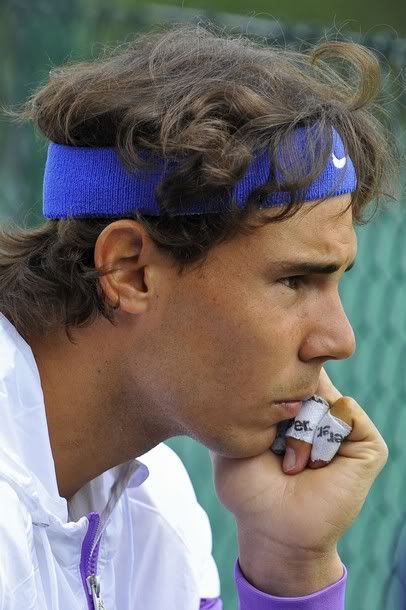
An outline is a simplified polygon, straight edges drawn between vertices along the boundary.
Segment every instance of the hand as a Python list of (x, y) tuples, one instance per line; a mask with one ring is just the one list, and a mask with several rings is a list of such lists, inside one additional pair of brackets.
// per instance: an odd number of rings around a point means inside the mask
[(211, 453), (217, 495), (226, 508), (234, 514), (237, 522), (241, 569), (248, 580), (259, 589), (275, 595), (288, 596), (306, 595), (339, 580), (342, 574), (342, 566), (336, 550), (337, 542), (358, 514), (373, 482), (385, 464), (388, 453), (387, 447), (378, 430), (360, 406), (353, 399), (341, 396), (323, 370), (317, 393), (332, 403), (332, 410), (338, 412), (354, 429), (341, 446), (334, 460), (325, 467), (316, 469), (306, 468), (310, 452), (309, 447), (299, 447), (299, 466), (293, 475), (284, 473), (281, 467), (281, 458), (269, 451), (250, 459), (230, 459)]

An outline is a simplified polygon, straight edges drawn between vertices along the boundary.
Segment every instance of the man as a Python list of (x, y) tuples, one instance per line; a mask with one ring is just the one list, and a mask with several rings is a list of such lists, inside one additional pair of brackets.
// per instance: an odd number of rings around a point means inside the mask
[[(10, 610), (25, 608), (182, 610), (222, 608), (218, 575), (211, 553), (211, 531), (180, 460), (162, 441), (179, 434), (192, 436), (211, 450), (217, 494), (236, 519), (239, 544), (236, 579), (241, 609), (343, 608), (346, 576), (335, 545), (357, 514), (388, 453), (383, 439), (359, 405), (333, 388), (322, 368), (326, 360), (350, 357), (356, 345), (338, 293), (339, 280), (356, 261), (355, 227), (369, 201), (381, 193), (392, 166), (386, 136), (368, 108), (378, 89), (379, 67), (371, 54), (360, 45), (325, 43), (310, 55), (260, 46), (243, 38), (231, 39), (194, 26), (178, 26), (167, 31), (145, 34), (105, 59), (59, 68), (28, 103), (21, 116), (32, 119), (50, 141), (44, 184), (44, 226), (3, 231), (0, 242), (0, 393), (2, 420), (0, 451), (0, 608)], [(317, 392), (331, 404), (331, 414), (351, 424), (352, 432), (330, 464), (311, 460), (311, 444), (291, 437), (283, 460), (270, 451), (278, 423), (297, 416), (304, 402)], [(356, 79), (345, 79), (323, 59), (331, 54), (359, 71)]]

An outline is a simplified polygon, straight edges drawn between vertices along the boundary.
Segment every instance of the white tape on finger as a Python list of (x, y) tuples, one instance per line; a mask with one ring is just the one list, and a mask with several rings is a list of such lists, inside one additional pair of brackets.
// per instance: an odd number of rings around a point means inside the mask
[(286, 431), (286, 437), (294, 438), (312, 444), (317, 430), (318, 425), (328, 411), (329, 405), (322, 398), (315, 396), (310, 399), (303, 402), (302, 406), (298, 414)]
[(343, 440), (348, 436), (352, 429), (349, 425), (335, 416), (331, 415), (328, 403), (318, 396), (313, 396), (312, 398), (304, 402), (296, 418), (284, 421), (279, 423), (277, 429), (277, 436), (271, 448), (274, 453), (282, 455), (286, 449), (286, 442), (288, 437), (294, 438), (312, 444), (311, 461), (321, 460), (327, 463), (331, 461), (336, 454)]
[(311, 461), (321, 460), (325, 462), (330, 462), (336, 454), (343, 440), (348, 436), (352, 429), (349, 425), (340, 419), (334, 416), (328, 411), (323, 417), (317, 426), (311, 453)]
[(281, 421), (277, 427), (277, 435), (270, 449), (279, 456), (285, 454), (287, 438), (286, 434), (289, 429), (289, 436), (301, 440), (312, 443), (316, 431), (317, 425), (329, 408), (329, 404), (320, 397), (315, 395), (308, 400), (304, 401), (297, 417), (287, 420)]

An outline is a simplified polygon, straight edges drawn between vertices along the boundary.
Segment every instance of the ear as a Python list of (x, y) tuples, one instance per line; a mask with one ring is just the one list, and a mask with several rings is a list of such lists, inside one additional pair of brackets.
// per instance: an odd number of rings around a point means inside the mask
[(157, 248), (144, 227), (139, 222), (127, 219), (120, 219), (108, 225), (101, 233), (96, 242), (94, 252), (94, 258), (96, 269), (109, 269), (117, 266), (116, 270), (100, 278), (100, 284), (107, 299), (113, 304), (120, 303), (120, 310), (134, 314), (139, 314), (144, 312), (150, 307), (156, 286), (154, 281), (155, 273), (155, 267), (159, 259)]

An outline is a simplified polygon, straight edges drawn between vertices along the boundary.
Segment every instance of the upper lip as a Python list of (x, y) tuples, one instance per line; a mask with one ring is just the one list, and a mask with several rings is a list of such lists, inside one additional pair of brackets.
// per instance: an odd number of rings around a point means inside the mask
[(276, 401), (274, 402), (279, 403), (288, 403), (299, 402), (303, 402), (311, 398), (314, 394), (314, 392), (313, 392), (300, 397), (288, 398)]

